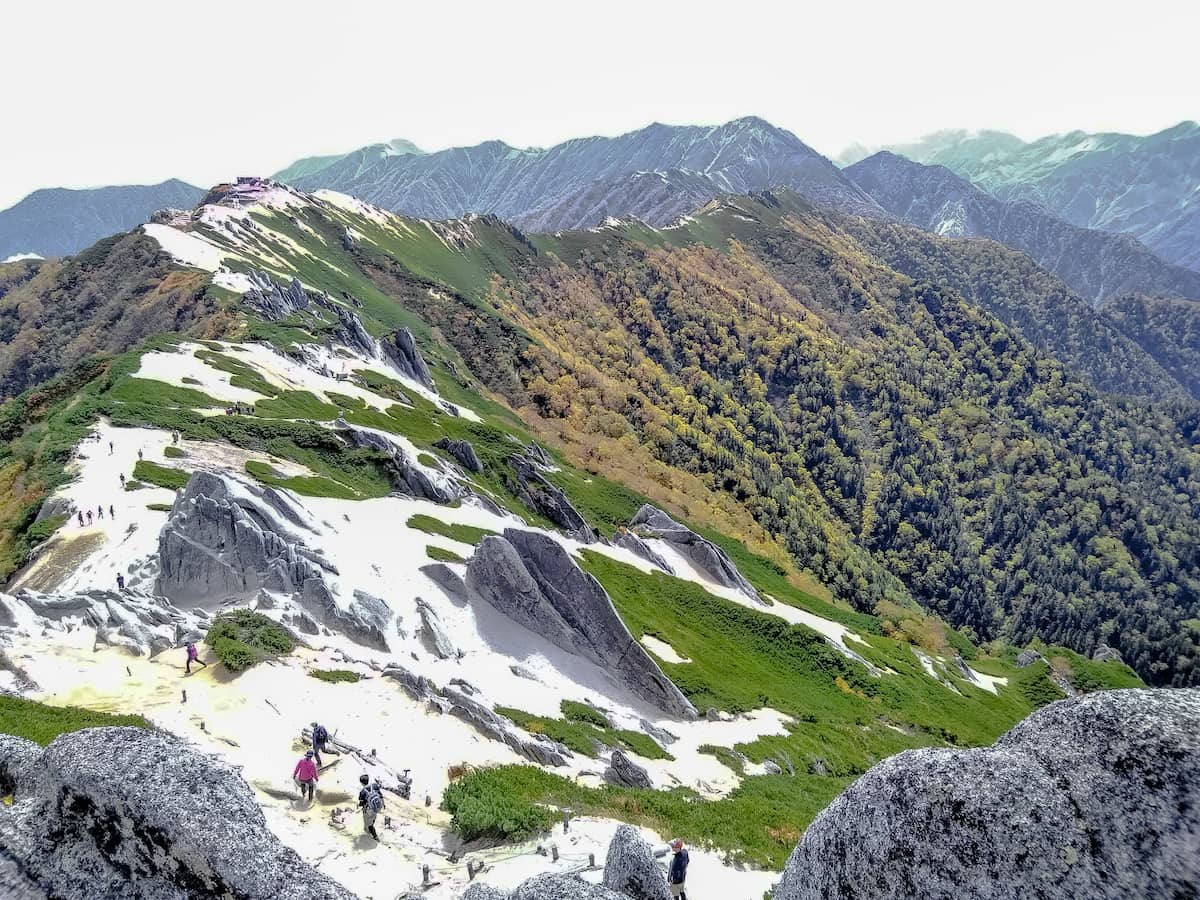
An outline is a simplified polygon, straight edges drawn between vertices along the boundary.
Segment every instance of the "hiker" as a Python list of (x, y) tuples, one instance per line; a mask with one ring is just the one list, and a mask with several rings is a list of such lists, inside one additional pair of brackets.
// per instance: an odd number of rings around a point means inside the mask
[(188, 642), (186, 646), (187, 656), (186, 670), (187, 674), (191, 674), (191, 665), (195, 663), (202, 667), (207, 667), (207, 664), (200, 660), (198, 650), (194, 642)]
[(311, 723), (312, 733), (312, 749), (318, 766), (322, 766), (322, 760), (321, 753), (326, 750), (326, 744), (329, 738), (327, 730), (324, 726), (316, 722)]
[(109, 447), (110, 455), (112, 455), (113, 454), (114, 446), (112, 441), (109, 442)]
[(362, 810), (364, 831), (378, 842), (380, 839), (374, 826), (375, 820), (384, 807), (384, 803), (380, 784), (377, 780), (374, 785), (370, 784), (368, 775), (364, 774), (359, 777), (362, 785), (358, 798), (358, 805)]
[(143, 452), (140, 448), (137, 452), (137, 454), (139, 461), (143, 460)]
[(292, 776), (299, 786), (302, 799), (306, 797), (310, 803), (314, 800), (315, 787), (319, 777), (318, 767), (314, 759), (314, 754), (313, 750), (308, 750), (303, 758), (298, 761)]
[(104, 515), (103, 504), (98, 505), (97, 512), (97, 518), (103, 521)]
[(686, 875), (689, 862), (688, 852), (684, 849), (682, 840), (676, 838), (670, 843), (673, 854), (668, 876), (668, 882), (672, 898), (688, 899), (685, 888)]
[(114, 506), (110, 504), (109, 509), (109, 513), (110, 519), (115, 520), (115, 513)]
[(125, 591), (125, 579), (123, 574), (118, 573), (116, 577), (117, 586), (119, 591)]
[(178, 431), (172, 431), (172, 444), (177, 445), (180, 439), (180, 435)]
[(89, 508), (86, 514), (87, 522), (90, 526), (93, 522), (93, 514)]
[(83, 527), (84, 525), (83, 511), (78, 509), (77, 514), (78, 522), (80, 527)]
[(119, 477), (120, 478), (120, 482), (123, 488), (124, 488), (126, 483), (126, 478), (125, 476), (122, 472)]

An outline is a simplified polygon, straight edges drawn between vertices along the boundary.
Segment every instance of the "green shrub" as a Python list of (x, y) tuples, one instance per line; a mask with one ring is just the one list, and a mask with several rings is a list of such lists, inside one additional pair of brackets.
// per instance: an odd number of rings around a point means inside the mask
[(491, 530), (472, 526), (446, 523), (429, 515), (417, 514), (409, 518), (406, 523), (407, 527), (444, 537), (464, 543), (474, 545), (479, 543), (483, 537), (497, 533)]
[(582, 722), (590, 724), (602, 729), (611, 728), (611, 722), (602, 712), (589, 704), (570, 700), (563, 700), (560, 705), (560, 709), (564, 717), (569, 721)]
[(69, 518), (64, 514), (57, 514), (37, 521), (27, 529), (26, 534), (31, 545), (35, 546), (50, 538)]
[(181, 448), (174, 446), (168, 446), (164, 448), (163, 455), (167, 458), (183, 458), (186, 454)]
[(296, 643), (286, 629), (266, 616), (249, 610), (241, 609), (220, 614), (215, 618), (204, 640), (212, 648), (218, 659), (232, 671), (238, 672), (243, 671), (266, 659), (284, 655), (295, 649)]
[(134, 480), (173, 490), (183, 489), (190, 477), (190, 473), (182, 470), (171, 468), (143, 459), (135, 464), (133, 472)]
[(150, 729), (150, 725), (141, 715), (116, 715), (70, 706), (51, 706), (15, 696), (0, 695), (0, 734), (11, 734), (45, 745), (59, 735), (91, 727), (110, 726), (133, 726)]
[(159, 503), (146, 504), (146, 508), (153, 511), (167, 512), (169, 513), (173, 508), (171, 504)]
[(349, 670), (331, 669), (312, 669), (307, 673), (312, 677), (325, 682), (333, 684), (340, 683), (355, 683), (361, 680), (362, 676), (358, 673)]
[(426, 553), (429, 558), (439, 562), (454, 563), (462, 563), (466, 561), (462, 556), (452, 551), (433, 545), (426, 545)]
[(559, 817), (554, 811), (517, 796), (511, 791), (495, 789), (501, 782), (487, 773), (496, 773), (511, 767), (480, 770), (448, 785), (443, 795), (442, 808), (451, 814), (451, 828), (467, 842), (482, 838), (523, 840), (548, 831), (553, 827)]

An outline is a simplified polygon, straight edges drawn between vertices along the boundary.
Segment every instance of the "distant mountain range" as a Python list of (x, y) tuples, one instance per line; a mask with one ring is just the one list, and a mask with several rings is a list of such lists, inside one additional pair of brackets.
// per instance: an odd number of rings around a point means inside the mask
[(773, 187), (789, 187), (813, 203), (863, 215), (882, 215), (878, 206), (826, 159), (789, 132), (751, 116), (714, 127), (653, 125), (618, 137), (593, 137), (571, 140), (547, 149), (518, 149), (498, 141), (424, 154), (406, 141), (372, 145), (337, 158), (309, 158), (296, 163), (274, 176), (303, 190), (326, 188), (343, 192), (384, 208), (423, 218), (446, 219), (472, 212), (495, 214), (531, 232), (547, 232), (596, 226), (609, 217), (635, 216), (652, 225), (668, 224), (722, 193), (747, 193)]
[[(1003, 132), (940, 131), (917, 142), (881, 147), (920, 163), (942, 165), (1003, 200), (1032, 200), (1073, 225), (1133, 235), (1165, 260), (1200, 271), (1200, 124), (1188, 120), (1151, 136), (1075, 132), (1047, 137), (1028, 143)], [(839, 163), (852, 164), (872, 153), (860, 145), (839, 156)]]
[(844, 172), (890, 214), (921, 228), (949, 237), (986, 237), (1023, 251), (1094, 304), (1125, 293), (1172, 294), (1200, 299), (1200, 272), (1165, 262), (1138, 241), (1127, 235), (1076, 226), (1046, 211), (1044, 207), (1025, 199), (1000, 200), (941, 165), (923, 165), (886, 150), (845, 168)]
[(155, 185), (114, 186), (79, 190), (56, 188), (35, 191), (13, 206), (0, 212), (0, 261), (14, 255), (31, 253), (46, 257), (70, 255), (90, 246), (103, 237), (128, 230), (147, 220), (153, 211), (166, 207), (192, 208), (205, 192), (182, 181), (172, 179)]

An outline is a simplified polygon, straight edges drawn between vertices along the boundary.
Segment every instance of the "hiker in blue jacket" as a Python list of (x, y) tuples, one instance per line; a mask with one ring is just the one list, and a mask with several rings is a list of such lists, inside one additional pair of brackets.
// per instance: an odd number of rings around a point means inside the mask
[(689, 862), (689, 856), (680, 839), (676, 838), (670, 843), (673, 854), (668, 876), (668, 882), (672, 897), (687, 900), (687, 896), (685, 888), (686, 875)]

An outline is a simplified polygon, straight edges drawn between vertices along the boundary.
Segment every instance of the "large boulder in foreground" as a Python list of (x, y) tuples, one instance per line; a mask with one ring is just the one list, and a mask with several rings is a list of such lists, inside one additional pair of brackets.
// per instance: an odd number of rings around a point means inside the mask
[(873, 767), (814, 821), (790, 858), (774, 900), (867, 900), (915, 897), (952, 900), (1045, 900), (1196, 897), (1200, 878), (1200, 689), (1109, 691), (1061, 701), (1033, 713), (990, 748), (964, 751), (933, 749), (906, 751)]
[(665, 872), (655, 859), (653, 849), (647, 841), (643, 839), (637, 829), (629, 825), (620, 825), (610, 843), (605, 863), (602, 885), (635, 900), (671, 900)]
[(558, 541), (542, 533), (506, 528), (503, 537), (489, 535), (482, 540), (468, 564), (466, 583), (470, 591), (510, 618), (563, 649), (586, 658), (612, 674), (625, 688), (669, 714), (694, 719), (697, 711), (640, 644), (634, 640), (601, 584), (577, 565), (571, 555)]
[(29, 885), (59, 900), (302, 900), (315, 897), (353, 900), (353, 894), (311, 868), (271, 833), (250, 789), (230, 768), (196, 751), (182, 740), (163, 733), (135, 728), (93, 728), (57, 737), (34, 762), (19, 768), (14, 805), (0, 808), (0, 857)]

